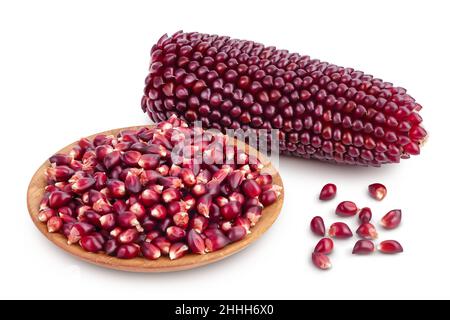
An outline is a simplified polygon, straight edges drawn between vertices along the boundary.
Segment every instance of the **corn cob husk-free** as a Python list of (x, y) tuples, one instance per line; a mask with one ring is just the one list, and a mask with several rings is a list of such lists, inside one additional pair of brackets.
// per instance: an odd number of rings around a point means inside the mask
[(159, 122), (174, 114), (190, 122), (201, 121), (204, 127), (220, 129), (279, 129), (279, 150), (284, 154), (340, 163), (378, 166), (385, 163), (394, 163), (420, 153), (420, 148), (428, 133), (421, 127), (422, 119), (418, 112), (422, 108), (404, 89), (354, 69), (341, 67), (303, 55), (265, 46), (256, 42), (233, 39), (229, 37), (196, 33), (178, 32), (170, 37), (164, 35), (151, 49), (151, 61), (141, 105), (153, 121)]

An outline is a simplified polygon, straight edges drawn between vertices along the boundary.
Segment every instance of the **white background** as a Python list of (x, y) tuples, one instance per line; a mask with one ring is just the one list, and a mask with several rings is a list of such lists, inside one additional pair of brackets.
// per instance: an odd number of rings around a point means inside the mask
[[(0, 219), (0, 298), (177, 298), (181, 299), (236, 298), (260, 299), (341, 298), (450, 298), (449, 251), (449, 133), (450, 127), (449, 56), (450, 7), (448, 1), (227, 1), (2, 1), (0, 5), (0, 108), (1, 112)], [(140, 99), (149, 62), (149, 50), (163, 33), (180, 30), (222, 34), (258, 41), (365, 71), (404, 87), (424, 106), (422, 113), (430, 138), (421, 155), (400, 164), (376, 168), (343, 167), (283, 157), (280, 170), (286, 187), (285, 205), (277, 222), (262, 238), (244, 251), (221, 262), (194, 270), (167, 274), (136, 274), (113, 271), (80, 262), (48, 242), (32, 224), (27, 212), (25, 197), (29, 179), (41, 163), (56, 150), (81, 137), (109, 129), (150, 123), (140, 109)], [(322, 215), (329, 223), (334, 221), (333, 209), (339, 200), (347, 199), (372, 207), (377, 219), (390, 209), (402, 208), (405, 220), (398, 230), (382, 233), (381, 237), (401, 240), (406, 252), (397, 256), (354, 257), (349, 253), (354, 241), (340, 241), (332, 258), (334, 265), (330, 272), (320, 272), (310, 265), (310, 253), (316, 241), (307, 228), (312, 215)], [(366, 186), (377, 180), (388, 185), (389, 195), (379, 204), (367, 196)], [(321, 203), (316, 199), (321, 186), (330, 180), (338, 185), (339, 197), (330, 203)]]

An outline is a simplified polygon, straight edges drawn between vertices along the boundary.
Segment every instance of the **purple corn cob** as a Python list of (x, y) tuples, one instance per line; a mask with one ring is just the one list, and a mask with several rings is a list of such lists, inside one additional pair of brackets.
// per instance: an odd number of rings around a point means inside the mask
[(164, 36), (152, 47), (150, 72), (145, 81), (145, 88), (141, 106), (156, 123), (176, 114), (188, 122), (201, 121), (205, 128), (226, 129), (279, 129), (280, 153), (340, 163), (378, 166), (385, 163), (398, 163), (400, 159), (419, 154), (421, 145), (428, 134), (421, 126), (422, 118), (417, 112), (422, 108), (404, 89), (350, 68), (341, 67), (295, 53), (291, 53), (250, 41), (236, 40), (229, 37), (196, 33), (178, 32), (171, 37)]

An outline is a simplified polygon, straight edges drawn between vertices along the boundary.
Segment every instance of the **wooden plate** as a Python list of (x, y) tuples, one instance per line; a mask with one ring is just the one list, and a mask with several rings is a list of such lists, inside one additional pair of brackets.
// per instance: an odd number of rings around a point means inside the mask
[[(282, 190), (279, 200), (272, 205), (264, 209), (262, 216), (258, 223), (251, 229), (251, 233), (242, 240), (231, 244), (220, 250), (203, 255), (189, 254), (177, 260), (171, 260), (166, 257), (162, 257), (157, 260), (148, 260), (140, 257), (129, 260), (120, 259), (109, 256), (103, 253), (90, 253), (85, 251), (78, 245), (68, 245), (67, 240), (63, 235), (56, 233), (49, 233), (45, 223), (40, 222), (37, 217), (40, 202), (42, 198), (46, 184), (46, 179), (44, 173), (49, 164), (47, 160), (36, 172), (30, 182), (27, 194), (27, 201), (29, 213), (36, 227), (52, 242), (69, 253), (85, 261), (101, 266), (113, 269), (136, 272), (164, 272), (185, 270), (198, 267), (218, 261), (231, 255), (243, 249), (260, 237), (276, 220), (282, 208), (284, 197), (284, 191)], [(265, 165), (264, 170), (272, 170), (274, 184), (284, 187), (281, 178), (278, 172), (265, 157), (259, 154), (259, 158)], [(143, 126), (111, 130), (102, 133), (116, 135), (121, 131), (127, 129), (138, 129)], [(59, 151), (57, 153), (67, 153), (78, 142), (75, 142)], [(237, 142), (239, 147), (248, 150), (249, 146), (241, 142)], [(88, 138), (92, 139), (96, 134)]]

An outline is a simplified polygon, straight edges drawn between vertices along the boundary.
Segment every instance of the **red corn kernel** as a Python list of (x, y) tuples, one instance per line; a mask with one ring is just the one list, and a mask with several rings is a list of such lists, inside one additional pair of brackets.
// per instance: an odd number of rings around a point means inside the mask
[(69, 183), (73, 183), (77, 181), (77, 180), (88, 176), (84, 171), (80, 171), (83, 169), (81, 168), (78, 169), (71, 177), (68, 181), (63, 181), (57, 182), (56, 181), (55, 185), (58, 189), (62, 189), (64, 185), (67, 185), (67, 182)]
[(117, 166), (110, 170), (109, 177), (112, 179), (119, 179), (123, 171), (123, 168), (121, 166)]
[(228, 221), (233, 219), (240, 215), (241, 211), (241, 204), (235, 201), (231, 201), (222, 206), (220, 209), (221, 214), (224, 219)]
[(227, 221), (223, 220), (225, 221), (220, 221), (219, 223), (219, 227), (221, 231), (222, 231), (226, 234), (233, 226), (232, 222), (231, 221)]
[(172, 216), (177, 213), (181, 211), (186, 211), (186, 206), (184, 202), (182, 201), (172, 201), (166, 204), (167, 213)]
[(352, 254), (359, 254), (357, 255), (366, 254), (370, 254), (374, 252), (375, 250), (375, 246), (373, 242), (369, 240), (358, 240), (355, 244), (353, 249)]
[(153, 190), (147, 189), (143, 191), (142, 192), (140, 196), (140, 203), (141, 201), (143, 205), (147, 206), (151, 206), (159, 202), (160, 200), (160, 194)]
[(71, 163), (72, 163), (76, 160), (80, 160), (82, 156), (82, 148), (77, 145), (76, 145), (69, 151), (68, 155), (73, 159)]
[(175, 226), (171, 226), (166, 229), (166, 235), (168, 240), (172, 242), (174, 242), (181, 241), (186, 235), (186, 231), (183, 229), (179, 227)]
[(202, 233), (208, 226), (208, 222), (209, 222), (207, 218), (201, 215), (195, 215), (190, 221), (190, 227), (198, 233)]
[(120, 234), (122, 233), (123, 229), (120, 227), (117, 227), (113, 228), (110, 232), (110, 236), (116, 239), (117, 239)]
[(50, 194), (48, 201), (48, 204), (50, 208), (56, 209), (65, 206), (70, 202), (72, 198), (68, 193), (60, 191), (55, 191)]
[(206, 184), (206, 189), (209, 195), (214, 196), (221, 194), (222, 190), (221, 185), (218, 181), (214, 180), (213, 180)]
[(420, 153), (420, 148), (418, 144), (413, 142), (410, 143), (404, 146), (403, 147), (404, 152), (411, 155), (419, 155)]
[(314, 265), (318, 268), (322, 270), (326, 270), (331, 268), (331, 264), (330, 260), (328, 256), (322, 253), (312, 253), (312, 261)]
[(142, 155), (141, 153), (137, 151), (132, 150), (130, 151), (124, 152), (124, 154), (122, 156), (122, 161), (129, 166), (137, 166), (139, 161), (140, 160)]
[(159, 204), (157, 204), (150, 209), (150, 215), (156, 219), (160, 220), (164, 220), (165, 219), (167, 215), (167, 211), (165, 207), (163, 205)]
[(247, 234), (250, 233), (251, 223), (249, 219), (240, 216), (235, 219), (234, 224), (236, 226), (241, 226), (245, 228), (247, 232)]
[(54, 191), (57, 191), (58, 189), (56, 185), (56, 184), (54, 185), (47, 185), (45, 188), (45, 194), (47, 195), (43, 197), (48, 199), (49, 194)]
[(159, 163), (159, 159), (160, 160), (158, 156), (151, 154), (146, 154), (142, 155), (138, 162), (139, 166), (145, 170), (154, 170), (158, 167)]
[(372, 217), (372, 212), (370, 208), (366, 207), (365, 207), (361, 209), (358, 216), (361, 223), (367, 223), (371, 221)]
[(181, 173), (182, 168), (180, 166), (173, 164), (172, 164), (169, 170), (169, 176), (175, 177), (179, 177)]
[(329, 200), (333, 199), (336, 195), (337, 189), (336, 185), (331, 183), (325, 184), (321, 191), (319, 197), (320, 200)]
[(81, 222), (86, 222), (93, 225), (97, 227), (100, 227), (101, 225), (100, 221), (101, 215), (96, 212), (92, 210), (87, 210), (82, 217), (79, 216), (78, 219)]
[(158, 179), (158, 183), (162, 186), (168, 188), (172, 188), (177, 189), (182, 187), (183, 185), (182, 181), (180, 178), (174, 177), (168, 177), (160, 176)]
[(215, 201), (216, 204), (220, 207), (222, 207), (229, 202), (228, 198), (227, 198), (223, 196), (217, 196), (214, 201)]
[(170, 168), (166, 165), (162, 165), (158, 167), (155, 170), (161, 174), (161, 176), (167, 176), (169, 174)]
[(125, 180), (125, 185), (126, 191), (127, 191), (132, 194), (136, 194), (140, 193), (142, 189), (142, 185), (140, 180), (138, 176), (135, 174), (131, 172), (128, 172), (126, 177)]
[(119, 180), (111, 179), (107, 181), (107, 187), (108, 189), (111, 193), (112, 197), (117, 198), (121, 198), (125, 196), (126, 192), (126, 188), (124, 182), (123, 182)]
[[(260, 203), (258, 198), (255, 198), (245, 199), (245, 196), (243, 200), (244, 200), (243, 205), (244, 209), (246, 210), (250, 207), (254, 206), (258, 206), (262, 208), (263, 207), (262, 203)], [(240, 202), (239, 200), (238, 202)]]
[(195, 184), (191, 190), (192, 194), (196, 197), (200, 197), (206, 194), (207, 190), (206, 185), (202, 183), (200, 184)]
[(137, 202), (130, 206), (129, 211), (135, 214), (138, 220), (142, 220), (146, 217), (147, 213), (145, 208), (141, 203)]
[(86, 138), (83, 138), (79, 140), (78, 145), (84, 150), (90, 150), (94, 148), (94, 146), (92, 142)]
[(235, 171), (234, 171), (228, 175), (227, 180), (232, 190), (236, 190), (240, 185), (244, 178), (244, 175), (241, 171), (237, 170)]
[(107, 255), (114, 256), (116, 253), (119, 246), (118, 242), (114, 239), (107, 240), (104, 246), (105, 252)]
[[(235, 201), (241, 204), (242, 206), (246, 200), (245, 196), (242, 193), (234, 192), (230, 194), (228, 198), (229, 198), (229, 201)], [(258, 202), (258, 199), (256, 198), (252, 198), (252, 200)]]
[[(69, 206), (62, 207), (58, 208), (57, 213), (58, 211), (58, 215), (62, 215), (62, 214), (71, 216), (75, 216), (75, 214), (71, 207), (72, 203), (69, 203)], [(77, 212), (80, 212), (81, 208), (86, 208), (86, 206), (82, 206), (78, 208), (77, 207)], [(90, 209), (88, 206), (86, 211)]]
[(319, 216), (315, 216), (311, 221), (310, 226), (311, 231), (315, 234), (322, 237), (325, 236), (326, 230), (325, 231), (325, 226), (323, 218)]
[(57, 216), (53, 216), (49, 218), (47, 222), (47, 228), (50, 233), (58, 232), (62, 229), (63, 225), (63, 222), (61, 218)]
[(262, 208), (259, 206), (252, 206), (247, 209), (245, 213), (245, 218), (246, 218), (251, 222), (251, 226), (255, 226), (257, 222), (258, 222), (262, 215)]
[(83, 178), (79, 179), (72, 184), (72, 191), (78, 193), (82, 193), (91, 188), (95, 183), (95, 179), (90, 177), (86, 177), (88, 178)]
[(146, 149), (147, 152), (154, 154), (156, 154), (163, 158), (167, 156), (168, 152), (165, 146), (160, 144), (156, 143), (155, 139), (165, 139), (161, 136), (157, 136), (157, 134), (155, 134), (153, 138), (155, 144), (149, 144), (147, 148)]
[(134, 244), (123, 244), (118, 247), (116, 257), (122, 259), (132, 259), (138, 256), (140, 252), (140, 247), (136, 244), (132, 243)]
[(157, 260), (161, 255), (161, 251), (158, 247), (153, 244), (148, 242), (145, 242), (141, 244), (141, 251), (144, 258), (151, 260)]
[(101, 214), (106, 214), (110, 212), (111, 212), (112, 208), (111, 204), (107, 201), (102, 198), (98, 200), (93, 204), (93, 210)]
[(103, 162), (106, 156), (107, 155), (114, 151), (114, 149), (112, 146), (108, 145), (104, 145), (96, 147), (95, 151), (97, 160)]
[(114, 214), (110, 213), (104, 215), (99, 218), (102, 229), (110, 231), (111, 230), (116, 226), (116, 219)]
[(329, 254), (333, 251), (334, 245), (333, 240), (329, 238), (322, 238), (317, 244), (314, 250), (315, 253)]
[(138, 239), (139, 235), (139, 232), (134, 228), (129, 228), (131, 229), (127, 229), (120, 233), (118, 237), (118, 241), (123, 244), (133, 243), (134, 242)]
[(350, 201), (344, 201), (340, 203), (339, 203), (336, 209), (336, 214), (342, 216), (353, 216), (357, 214), (358, 210), (358, 208), (354, 202)]
[(348, 226), (348, 225), (342, 222), (336, 222), (331, 225), (328, 233), (330, 237), (338, 238), (340, 239), (344, 239), (349, 238), (353, 236), (353, 234), (351, 230)]
[(230, 186), (227, 184), (223, 184), (221, 185), (220, 186), (220, 191), (223, 196), (228, 196), (230, 195), (232, 191)]
[(146, 187), (148, 188), (148, 189), (160, 194), (161, 194), (164, 188), (162, 185), (150, 185)]
[(370, 223), (367, 222), (360, 225), (356, 232), (359, 236), (365, 239), (372, 240), (377, 238), (378, 236), (375, 226)]
[(47, 168), (46, 172), (46, 176), (49, 180), (57, 182), (68, 181), (72, 176), (75, 173), (74, 170), (69, 167), (64, 165), (65, 166), (59, 166), (51, 167)]
[(397, 227), (398, 227), (401, 222), (402, 218), (402, 211), (398, 209), (396, 209), (388, 212), (381, 220), (381, 224), (383, 228), (388, 229), (393, 229)]
[(89, 252), (96, 253), (102, 250), (103, 248), (103, 244), (96, 236), (92, 235), (82, 236), (79, 242), (80, 245), (84, 250)]
[(95, 190), (92, 189), (82, 195), (83, 202), (89, 205), (93, 205), (96, 202), (101, 199), (106, 201), (105, 198), (106, 198), (104, 194), (102, 192)]
[(179, 227), (184, 229), (187, 228), (187, 227), (189, 223), (189, 214), (186, 212), (181, 211), (174, 214), (172, 218), (175, 225)]
[(197, 182), (197, 181), (194, 174), (192, 170), (188, 168), (182, 168), (180, 174), (181, 179), (186, 186), (192, 186), (196, 184)]
[(387, 191), (386, 187), (382, 184), (378, 183), (374, 183), (374, 184), (369, 185), (368, 190), (371, 197), (375, 199), (380, 201), (384, 199), (387, 193)]
[(111, 135), (100, 134), (96, 136), (93, 141), (94, 146), (105, 145), (112, 145), (112, 141), (116, 138), (115, 137)]
[(189, 195), (184, 196), (183, 200), (185, 205), (186, 209), (189, 210), (195, 206), (196, 202), (196, 200), (192, 195), (188, 194)]
[(161, 232), (158, 230), (153, 230), (147, 233), (144, 241), (147, 242), (151, 243), (153, 240), (161, 236)]
[(199, 233), (192, 229), (188, 232), (187, 237), (187, 243), (191, 252), (198, 254), (205, 254), (206, 252), (205, 253), (206, 248), (204, 240)]
[[(83, 218), (86, 212), (92, 210), (91, 206), (83, 205), (79, 207), (78, 207), (76, 211), (75, 215), (78, 219)], [(66, 214), (71, 216), (73, 215), (73, 211), (71, 212), (63, 212), (59, 210), (58, 209), (58, 214)], [(60, 209), (62, 209), (61, 207)]]
[(206, 237), (205, 242), (206, 248), (206, 252), (211, 252), (216, 251), (221, 249), (230, 243), (230, 239), (223, 234), (223, 232), (217, 229), (208, 229), (203, 233)]
[(245, 180), (241, 185), (242, 190), (245, 195), (251, 198), (257, 197), (260, 195), (261, 191), (261, 189), (257, 182), (254, 180)]
[(214, 173), (211, 180), (213, 180), (220, 184), (221, 183), (223, 182), (232, 171), (232, 169), (231, 167), (227, 165), (223, 165), (222, 168), (221, 168), (215, 172)]
[(73, 159), (74, 158), (69, 155), (61, 154), (56, 154), (49, 158), (49, 162), (56, 165), (57, 166), (66, 165), (67, 167), (71, 163)]
[(234, 242), (242, 240), (247, 234), (247, 230), (245, 227), (241, 226), (234, 226), (230, 229), (228, 230), (227, 235), (231, 242)]
[(205, 184), (209, 182), (212, 178), (212, 175), (210, 171), (205, 169), (202, 169), (197, 176), (197, 184)]
[(118, 225), (124, 228), (132, 228), (134, 227), (138, 229), (139, 230), (141, 230), (141, 227), (136, 215), (134, 213), (130, 212), (126, 212), (117, 216), (117, 221)]
[(269, 174), (261, 174), (254, 180), (261, 186), (262, 186), (274, 183), (273, 182), (273, 179), (271, 175)]
[(123, 141), (116, 144), (115, 143), (114, 149), (118, 151), (123, 152), (129, 151), (132, 147), (139, 143), (138, 141), (136, 144), (132, 144), (132, 142), (127, 141)]
[(157, 182), (160, 175), (157, 171), (151, 170), (143, 170), (139, 176), (140, 180), (142, 186), (153, 185)]
[(109, 170), (119, 165), (121, 161), (121, 155), (119, 151), (113, 151), (105, 155), (103, 161), (103, 165), (104, 163), (105, 168)]
[(165, 203), (168, 203), (172, 201), (177, 201), (181, 199), (181, 194), (179, 190), (179, 189), (172, 188), (168, 188), (162, 192), (162, 198)]
[(107, 177), (106, 173), (104, 172), (96, 172), (94, 173), (95, 185), (95, 189), (100, 190), (106, 187)]
[(47, 209), (40, 210), (38, 214), (38, 220), (42, 222), (46, 222), (52, 217), (56, 215), (56, 211), (50, 208), (45, 208)]
[(212, 204), (212, 196), (209, 194), (205, 194), (198, 199), (197, 204), (197, 209), (200, 214), (208, 218), (209, 216), (210, 208)]
[[(64, 223), (62, 228), (62, 232), (66, 238), (70, 235), (70, 231), (73, 225), (76, 221), (67, 221), (67, 222), (61, 217)], [(75, 218), (69, 217), (73, 219)]]
[(82, 222), (76, 222), (78, 223), (74, 223), (72, 227), (68, 236), (68, 244), (70, 244), (77, 243), (81, 238), (82, 237), (91, 233), (96, 229), (90, 224)]
[(271, 204), (275, 203), (278, 197), (277, 193), (271, 189), (260, 194), (259, 199), (262, 204), (266, 207), (271, 205)]
[(171, 244), (171, 242), (163, 236), (161, 236), (156, 238), (150, 243), (152, 243), (158, 247), (163, 255), (169, 255), (170, 248)]
[(403, 252), (403, 248), (399, 242), (394, 240), (387, 240), (382, 242), (381, 242), (378, 247), (378, 251), (379, 251), (386, 254), (394, 254)]
[(76, 222), (78, 221), (73, 217), (68, 215), (61, 214), (61, 215), (58, 216), (62, 219), (62, 220), (64, 224), (64, 226), (75, 223)]
[(410, 138), (414, 141), (422, 141), (425, 137), (426, 139), (427, 134), (426, 130), (419, 126), (415, 126), (413, 127), (412, 127), (409, 133)]
[(179, 242), (171, 245), (169, 251), (169, 258), (172, 260), (178, 259), (182, 257), (188, 252), (189, 248), (186, 244)]

